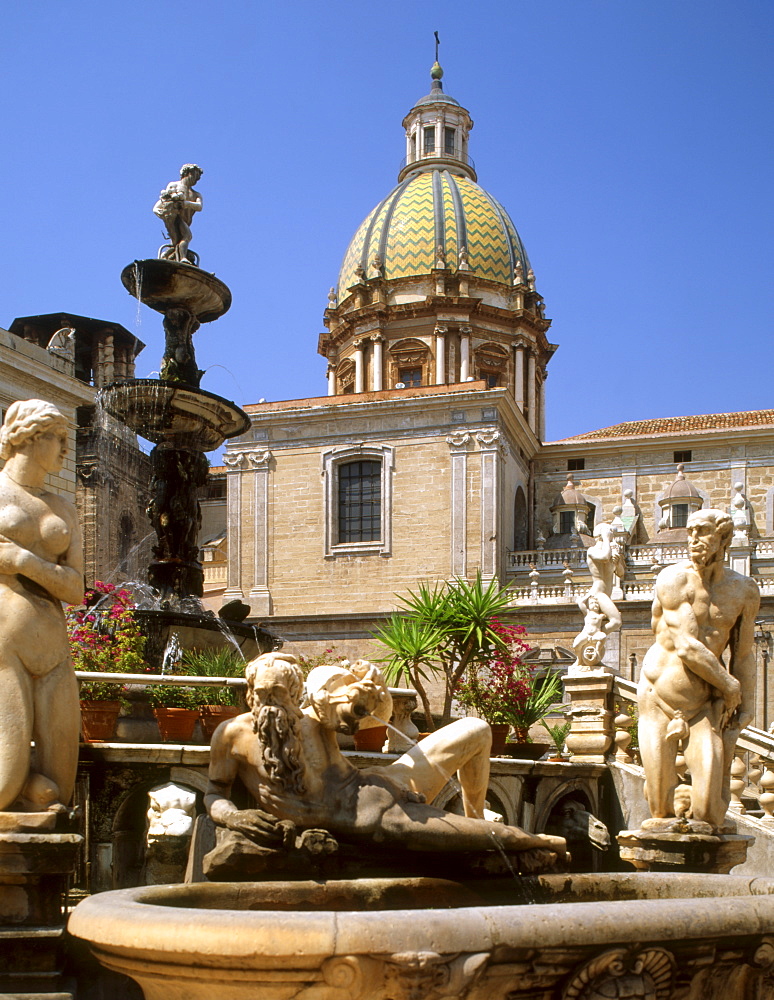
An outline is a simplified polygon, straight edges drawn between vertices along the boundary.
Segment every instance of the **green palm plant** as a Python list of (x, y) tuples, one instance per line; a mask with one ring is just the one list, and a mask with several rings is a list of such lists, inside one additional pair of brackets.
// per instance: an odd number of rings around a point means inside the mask
[(428, 731), (433, 728), (432, 714), (425, 684), (430, 674), (436, 673), (437, 668), (432, 661), (437, 649), (444, 639), (444, 632), (441, 627), (426, 623), (395, 613), (388, 622), (372, 635), (391, 651), (391, 655), (382, 659), (385, 675), (389, 682), (397, 684), (402, 678), (417, 691), (421, 699)]
[[(486, 660), (496, 651), (504, 649), (503, 641), (492, 626), (492, 622), (512, 608), (510, 592), (494, 578), (485, 584), (479, 572), (472, 582), (459, 578), (450, 583), (421, 583), (398, 601), (403, 607), (373, 636), (392, 652), (386, 659), (388, 676), (392, 681), (403, 675), (415, 686), (419, 679), (420, 686), (430, 676), (443, 678), (444, 688), (443, 725), (450, 721), (452, 701), (456, 687), (470, 664), (478, 660)], [(426, 717), (430, 723), (429, 703), (423, 698)]]

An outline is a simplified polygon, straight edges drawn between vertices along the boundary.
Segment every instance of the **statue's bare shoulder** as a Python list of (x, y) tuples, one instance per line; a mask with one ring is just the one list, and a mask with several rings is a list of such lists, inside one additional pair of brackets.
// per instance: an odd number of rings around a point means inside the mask
[(690, 603), (693, 598), (693, 588), (695, 572), (690, 562), (685, 561), (668, 566), (661, 571), (656, 579), (655, 596), (657, 601), (669, 608), (675, 608), (684, 603)]

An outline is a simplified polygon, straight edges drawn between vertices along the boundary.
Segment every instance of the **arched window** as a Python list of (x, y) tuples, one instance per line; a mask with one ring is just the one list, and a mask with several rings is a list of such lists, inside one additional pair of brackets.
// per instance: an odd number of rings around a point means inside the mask
[(343, 463), (338, 466), (338, 543), (365, 542), (379, 540), (381, 536), (381, 462), (369, 460)]
[(528, 540), (528, 526), (527, 505), (524, 491), (520, 485), (517, 489), (514, 500), (514, 542), (513, 547), (515, 551), (526, 549)]
[(391, 388), (400, 383), (407, 387), (417, 387), (428, 383), (428, 375), (429, 347), (423, 342), (414, 338), (410, 338), (391, 345), (389, 354), (390, 362), (390, 371), (389, 376)]

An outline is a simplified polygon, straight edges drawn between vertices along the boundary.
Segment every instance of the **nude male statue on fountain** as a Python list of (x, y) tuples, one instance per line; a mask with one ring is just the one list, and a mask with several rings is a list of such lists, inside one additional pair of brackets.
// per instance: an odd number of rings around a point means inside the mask
[(152, 211), (165, 223), (170, 246), (163, 248), (159, 255), (164, 259), (170, 259), (185, 263), (197, 264), (198, 258), (188, 249), (192, 236), (190, 227), (194, 214), (202, 209), (202, 197), (193, 187), (202, 177), (203, 171), (197, 164), (184, 164), (180, 170), (180, 180), (170, 182), (162, 192)]
[(725, 567), (724, 558), (733, 530), (732, 518), (721, 510), (705, 509), (691, 513), (687, 523), (689, 559), (663, 569), (657, 576), (652, 614), (655, 641), (644, 658), (638, 692), (640, 750), (646, 777), (646, 795), (653, 819), (643, 823), (643, 828), (668, 828), (675, 815), (674, 793), (678, 782), (675, 767), (678, 740), (683, 742), (685, 758), (692, 775), (690, 808), (686, 814), (696, 833), (722, 830), (730, 795), (730, 769), (737, 737), (752, 718), (755, 684), (754, 623), (760, 599), (757, 583)]
[[(436, 733), (389, 766), (358, 771), (343, 755), (336, 740), (336, 732), (354, 733), (365, 716), (388, 712), (389, 695), (379, 670), (364, 661), (314, 669), (308, 678), (306, 708), (299, 707), (304, 680), (293, 656), (278, 653), (261, 655), (246, 666), (249, 712), (220, 725), (213, 738), (205, 806), (214, 823), (268, 844), (284, 837), (276, 821), (289, 821), (300, 829), (322, 828), (343, 841), (400, 845), (411, 850), (449, 852), (488, 851), (496, 845), (507, 851), (526, 851), (543, 848), (565, 855), (563, 838), (529, 834), (517, 828), (480, 820), (488, 776), (490, 739), (479, 720), (464, 720)], [(467, 816), (451, 814), (425, 802), (439, 793), (453, 771), (459, 772)], [(238, 810), (229, 797), (237, 775), (255, 799), (258, 810)]]

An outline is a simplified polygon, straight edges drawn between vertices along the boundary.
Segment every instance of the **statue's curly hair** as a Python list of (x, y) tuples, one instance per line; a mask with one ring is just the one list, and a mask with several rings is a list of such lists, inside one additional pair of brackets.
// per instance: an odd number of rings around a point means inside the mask
[(180, 169), (180, 175), (181, 179), (190, 174), (194, 173), (198, 173), (200, 178), (203, 174), (203, 169), (196, 164), (190, 163), (185, 163)]
[(49, 402), (37, 399), (15, 401), (7, 410), (3, 424), (0, 430), (0, 459), (6, 460), (11, 457), (14, 451), (37, 434), (48, 430), (57, 425), (66, 429), (68, 421), (58, 408)]
[(291, 699), (295, 702), (300, 702), (303, 691), (304, 681), (303, 674), (295, 657), (287, 653), (277, 652), (263, 653), (249, 662), (245, 668), (245, 677), (247, 681), (247, 689), (246, 696), (248, 707), (253, 708), (253, 687), (256, 675), (264, 668), (277, 666), (281, 669), (286, 681)]

